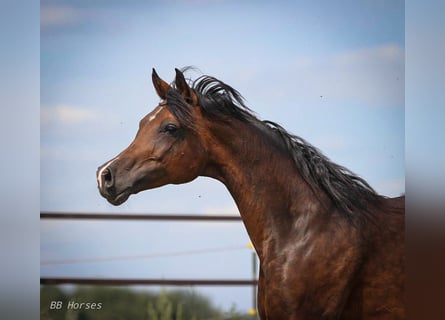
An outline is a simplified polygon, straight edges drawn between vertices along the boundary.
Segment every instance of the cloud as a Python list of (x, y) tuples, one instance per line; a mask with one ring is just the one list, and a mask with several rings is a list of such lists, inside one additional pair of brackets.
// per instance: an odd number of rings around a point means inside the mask
[[(239, 216), (239, 211), (234, 201), (231, 202), (233, 203), (228, 203), (224, 205), (216, 206), (212, 206), (206, 207), (201, 210), (201, 213), (207, 215), (230, 215)], [(217, 196), (216, 194), (215, 197)]]
[(380, 46), (361, 49), (354, 50), (343, 52), (333, 56), (333, 62), (341, 66), (356, 65), (360, 66), (369, 65), (378, 65), (396, 63), (403, 63), (404, 57), (404, 51), (401, 47), (396, 44), (389, 43)]
[[(395, 43), (385, 43), (377, 46), (345, 50), (329, 53), (327, 52), (320, 56), (311, 56), (303, 54), (295, 54), (285, 62), (277, 61), (266, 66), (260, 62), (241, 67), (236, 76), (241, 81), (245, 88), (252, 88), (251, 92), (243, 90), (244, 95), (250, 100), (254, 97), (266, 106), (284, 105), (295, 106), (304, 106), (325, 104), (334, 105), (377, 107), (399, 107), (404, 105), (404, 48)], [(273, 79), (273, 81), (267, 81), (263, 79)]]
[(168, 3), (172, 3), (176, 2), (180, 3), (196, 5), (205, 4), (220, 3), (226, 1), (224, 0), (163, 0), (163, 2)]
[(51, 27), (71, 25), (81, 20), (81, 16), (80, 11), (74, 8), (67, 6), (42, 6), (40, 15), (40, 19), (41, 27), (45, 28), (46, 27)]
[(41, 124), (44, 125), (50, 123), (54, 123), (64, 125), (74, 125), (97, 120), (98, 117), (97, 112), (91, 109), (79, 107), (64, 105), (60, 105), (53, 107), (41, 107)]
[(376, 189), (380, 194), (391, 197), (395, 197), (399, 196), (405, 192), (405, 179), (403, 176), (402, 178), (385, 180), (386, 181), (381, 182), (376, 188)]
[(313, 140), (315, 141), (312, 143), (318, 148), (321, 150), (343, 150), (348, 147), (350, 147), (350, 141), (347, 140), (343, 137), (336, 135), (333, 134), (329, 135), (325, 135)]
[(303, 93), (322, 96), (326, 99), (333, 99), (343, 102), (363, 103), (375, 106), (399, 106), (404, 104), (404, 50), (396, 44), (386, 44), (380, 46), (348, 51), (338, 53), (319, 60), (313, 60), (311, 64), (306, 60), (304, 64), (296, 64), (295, 68), (299, 69), (296, 74), (301, 74), (300, 80)]

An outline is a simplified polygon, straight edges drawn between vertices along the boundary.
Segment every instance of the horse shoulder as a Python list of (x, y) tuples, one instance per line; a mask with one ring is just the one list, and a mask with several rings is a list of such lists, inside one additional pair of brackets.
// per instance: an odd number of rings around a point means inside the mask
[(370, 235), (368, 249), (364, 266), (360, 276), (360, 282), (351, 296), (351, 305), (359, 305), (364, 319), (406, 319), (405, 304), (405, 244), (404, 240), (405, 236), (404, 231), (404, 199), (400, 198), (386, 199), (381, 210), (377, 212), (376, 219), (378, 225)]
[(337, 318), (340, 314), (356, 281), (356, 277), (361, 265), (363, 254), (361, 245), (359, 244), (357, 232), (343, 225), (332, 224), (322, 225), (318, 228), (309, 227), (307, 232), (303, 234), (297, 230), (286, 242), (282, 242), (272, 250), (267, 253), (261, 267), (264, 278), (260, 280), (262, 288), (262, 302), (266, 305), (263, 312), (270, 315), (270, 319), (285, 319), (315, 318), (324, 319)]

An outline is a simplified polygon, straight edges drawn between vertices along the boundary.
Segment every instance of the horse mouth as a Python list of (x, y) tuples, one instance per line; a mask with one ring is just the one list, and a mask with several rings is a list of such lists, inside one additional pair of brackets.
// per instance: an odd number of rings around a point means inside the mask
[(125, 190), (118, 194), (114, 196), (109, 195), (105, 195), (105, 197), (109, 203), (115, 206), (118, 206), (122, 204), (128, 199), (131, 194), (130, 190), (129, 189), (125, 189)]

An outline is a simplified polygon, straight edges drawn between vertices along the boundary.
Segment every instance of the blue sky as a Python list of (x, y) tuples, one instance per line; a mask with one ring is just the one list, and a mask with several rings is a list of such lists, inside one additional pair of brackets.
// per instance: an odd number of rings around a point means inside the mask
[[(115, 212), (218, 213), (237, 214), (234, 202), (222, 184), (207, 178), (200, 178), (187, 185), (165, 187), (138, 194), (119, 207), (110, 206), (98, 193), (95, 178), (96, 168), (126, 147), (134, 137), (139, 120), (156, 106), (158, 100), (150, 80), (151, 68), (155, 67), (161, 77), (168, 81), (173, 80), (175, 67), (194, 65), (203, 73), (217, 77), (240, 91), (259, 118), (272, 120), (315, 145), (334, 161), (347, 167), (366, 179), (380, 194), (396, 196), (404, 192), (404, 1), (273, 1), (178, 0), (166, 1), (41, 1), (41, 211)], [(65, 265), (41, 266), (41, 276), (72, 276), (245, 278), (250, 276), (250, 250), (242, 248), (249, 240), (242, 224), (115, 222), (79, 222), (41, 221), (41, 260), (126, 256), (211, 248), (236, 247), (233, 251), (201, 255)], [(234, 302), (242, 311), (250, 308), (250, 288), (196, 288), (210, 295), (216, 304), (228, 309)]]

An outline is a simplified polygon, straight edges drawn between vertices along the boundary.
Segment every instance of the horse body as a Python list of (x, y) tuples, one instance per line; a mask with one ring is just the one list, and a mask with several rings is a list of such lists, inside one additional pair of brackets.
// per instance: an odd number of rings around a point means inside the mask
[(365, 182), (346, 169), (334, 164), (302, 139), (291, 135), (276, 124), (257, 120), (242, 103), (239, 95), (234, 89), (211, 77), (204, 77), (194, 88), (190, 88), (178, 69), (174, 89), (153, 73), (153, 83), (162, 103), (142, 120), (137, 136), (127, 149), (98, 169), (98, 181), (101, 194), (115, 205), (121, 204), (130, 194), (170, 183), (185, 183), (199, 176), (212, 177), (224, 183), (237, 204), (244, 223), (260, 259), (260, 269), (258, 291), (258, 311), (262, 319), (404, 319), (404, 198), (389, 199), (377, 195)]
[[(259, 313), (263, 319), (403, 319), (403, 298), (400, 294), (403, 289), (403, 248), (403, 216), (401, 212), (404, 199), (382, 199), (376, 212), (375, 221), (370, 221), (368, 226), (352, 226), (322, 194), (324, 206), (301, 176), (285, 149), (278, 144), (265, 140), (263, 129), (251, 125), (236, 121), (222, 127), (210, 121), (207, 125), (214, 134), (209, 141), (209, 170), (203, 174), (221, 180), (227, 187), (236, 202), (250, 237), (260, 258), (260, 274), (258, 299)], [(227, 158), (225, 154), (231, 154), (230, 163), (220, 161)], [(276, 150), (271, 149), (270, 145), (275, 146)], [(239, 136), (242, 131), (246, 136)]]

